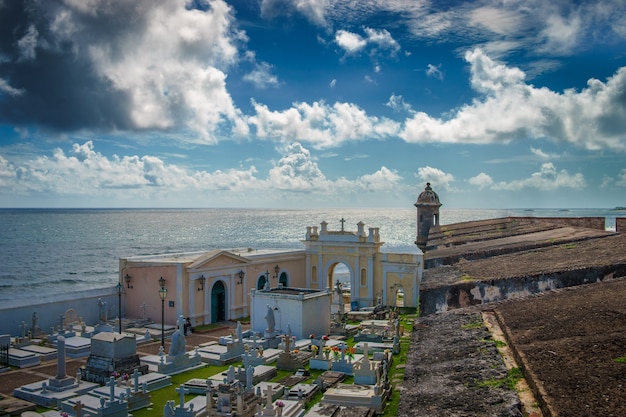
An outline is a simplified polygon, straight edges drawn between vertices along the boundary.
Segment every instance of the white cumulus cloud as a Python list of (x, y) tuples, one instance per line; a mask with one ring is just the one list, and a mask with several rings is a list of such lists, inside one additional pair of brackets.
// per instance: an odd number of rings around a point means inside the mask
[(452, 184), (455, 180), (454, 176), (441, 170), (440, 169), (428, 166), (418, 168), (417, 178), (419, 178), (421, 183), (431, 183), (432, 188), (451, 190), (452, 188)]
[(365, 111), (356, 105), (351, 103), (337, 102), (331, 106), (322, 101), (310, 103), (294, 103), (291, 108), (281, 111), (272, 111), (265, 105), (253, 102), (256, 114), (248, 118), (249, 123), (255, 127), (257, 137), (261, 138), (276, 139), (283, 142), (290, 142), (294, 141), (310, 143), (316, 149), (333, 147), (347, 141), (371, 139), (383, 139), (397, 134), (399, 127), (398, 123), (386, 118), (368, 116)]
[[(338, 30), (335, 34), (335, 42), (340, 48), (344, 50), (347, 55), (355, 55), (368, 49), (371, 56), (375, 57), (383, 55), (387, 55), (394, 56), (400, 49), (400, 45), (386, 29), (378, 29), (367, 27), (363, 28), (364, 36), (359, 34), (345, 30)], [(380, 65), (375, 64), (375, 72), (380, 72)]]
[(393, 92), (388, 101), (385, 105), (397, 112), (403, 111), (406, 112), (412, 112), (412, 108), (410, 104), (405, 101), (402, 95), (397, 95)]
[(586, 186), (585, 178), (580, 172), (573, 175), (569, 174), (565, 169), (557, 171), (556, 167), (550, 162), (542, 163), (540, 170), (531, 174), (530, 178), (515, 180), (508, 182), (500, 182), (493, 184), (492, 189), (497, 190), (506, 190), (513, 191), (531, 188), (544, 191), (556, 190), (561, 188), (582, 189)]
[(482, 172), (477, 175), (473, 177), (472, 177), (467, 181), (471, 184), (476, 186), (480, 189), (482, 189), (490, 187), (493, 183), (493, 179), (487, 174)]
[(558, 142), (567, 142), (590, 150), (605, 149), (625, 150), (626, 145), (626, 102), (623, 98), (623, 92), (626, 87), (626, 67), (620, 69), (605, 82), (590, 78), (587, 88), (581, 91), (569, 90), (559, 93), (543, 88), (537, 88), (525, 82), (525, 75), (521, 70), (497, 63), (489, 58), (483, 51), (477, 49), (466, 53), (465, 58), (471, 65), (471, 85), (480, 95), (470, 103), (461, 107), (445, 119), (432, 117), (423, 112), (417, 112), (405, 121), (400, 137), (411, 143), (443, 142), (450, 143), (506, 143), (513, 140), (542, 139), (546, 138)]
[(358, 34), (343, 30), (338, 30), (335, 36), (335, 41), (346, 53), (350, 54), (354, 54), (364, 49), (368, 42)]
[(293, 143), (285, 146), (283, 150), (284, 155), (278, 162), (276, 166), (269, 171), (268, 180), (272, 187), (282, 190), (287, 190), (295, 192), (307, 192), (313, 190), (322, 190), (326, 187), (328, 182), (315, 161), (311, 158), (310, 151), (298, 143)]
[(258, 88), (262, 89), (270, 87), (274, 87), (278, 85), (278, 80), (276, 76), (271, 73), (272, 69), (271, 65), (265, 62), (255, 63), (255, 68), (250, 73), (246, 74), (243, 78), (244, 80), (252, 83)]
[[(74, 1), (66, 2), (65, 7), (54, 8), (51, 29), (55, 43), (72, 45), (80, 59), (88, 61), (102, 80), (107, 80), (112, 90), (121, 93), (129, 102), (119, 108), (129, 108), (128, 118), (137, 129), (164, 129), (185, 126), (196, 132), (202, 140), (211, 143), (217, 140), (215, 133), (222, 126), (236, 133), (247, 133), (241, 112), (236, 108), (226, 87), (226, 70), (239, 60), (239, 44), (245, 40), (245, 35), (234, 28), (234, 17), (231, 7), (222, 0), (214, 0), (206, 10), (187, 8), (181, 1), (169, 0), (155, 2), (140, 0), (131, 4), (120, 0), (94, 0), (87, 2)], [(101, 26), (112, 25), (119, 19), (135, 22), (125, 31), (115, 32), (114, 36), (99, 36), (99, 32), (89, 25), (92, 16), (98, 16)], [(25, 48), (33, 42), (25, 40)]]
[(427, 77), (435, 78), (441, 80), (443, 80), (443, 74), (441, 70), (441, 65), (436, 66), (432, 64), (428, 64), (426, 72)]
[(221, 169), (213, 171), (193, 170), (174, 164), (154, 155), (129, 155), (108, 157), (97, 151), (92, 141), (74, 144), (68, 153), (58, 147), (50, 156), (42, 156), (19, 163), (11, 162), (0, 154), (0, 196), (5, 194), (31, 196), (56, 194), (61, 197), (77, 197), (81, 199), (108, 199), (142, 205), (152, 201), (171, 202), (172, 196), (184, 196), (186, 204), (208, 201), (215, 205), (217, 200), (241, 203), (245, 197), (263, 200), (269, 195), (276, 200), (293, 198), (297, 200), (303, 193), (322, 202), (347, 200), (353, 203), (363, 194), (400, 195), (402, 189), (401, 178), (396, 171), (383, 166), (376, 171), (353, 178), (340, 177), (333, 179), (328, 178), (318, 165), (316, 159), (307, 148), (298, 142), (288, 143), (277, 149), (281, 156), (274, 166), (264, 174), (259, 173), (255, 166)]

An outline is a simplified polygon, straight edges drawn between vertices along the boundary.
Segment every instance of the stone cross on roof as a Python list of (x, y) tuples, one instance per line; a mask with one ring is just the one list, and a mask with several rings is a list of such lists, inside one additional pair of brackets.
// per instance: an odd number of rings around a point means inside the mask
[(342, 217), (340, 221), (341, 225), (341, 230), (343, 233), (344, 229), (344, 223), (347, 221)]

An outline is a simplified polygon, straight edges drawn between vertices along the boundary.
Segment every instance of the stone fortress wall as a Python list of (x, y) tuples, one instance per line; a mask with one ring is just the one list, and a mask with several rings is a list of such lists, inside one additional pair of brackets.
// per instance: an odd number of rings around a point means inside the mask
[(519, 299), (538, 294), (542, 292), (592, 283), (600, 282), (626, 276), (626, 265), (613, 265), (609, 266), (600, 266), (561, 271), (533, 276), (526, 276), (505, 278), (488, 281), (461, 282), (448, 286), (443, 286), (421, 290), (420, 311), (421, 315), (430, 315), (454, 309), (467, 307), (514, 299)]
[(626, 240), (620, 232), (626, 230), (626, 218), (615, 217), (615, 230), (607, 225), (607, 219), (600, 217), (575, 218), (567, 217), (509, 217), (459, 223), (432, 228), (428, 241), (429, 249), (425, 255), (425, 267), (420, 300), (421, 313), (425, 315), (466, 307), (531, 296), (542, 292), (614, 279), (626, 276)]
[(515, 219), (526, 219), (541, 220), (548, 221), (553, 224), (558, 224), (564, 226), (568, 226), (588, 228), (592, 229), (605, 230), (606, 226), (606, 217), (524, 217), (516, 216)]

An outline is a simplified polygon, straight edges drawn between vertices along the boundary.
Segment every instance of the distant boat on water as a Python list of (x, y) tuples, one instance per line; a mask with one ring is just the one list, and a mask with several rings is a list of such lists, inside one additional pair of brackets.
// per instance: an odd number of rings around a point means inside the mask
[(626, 211), (626, 206), (617, 206), (610, 210), (615, 211)]

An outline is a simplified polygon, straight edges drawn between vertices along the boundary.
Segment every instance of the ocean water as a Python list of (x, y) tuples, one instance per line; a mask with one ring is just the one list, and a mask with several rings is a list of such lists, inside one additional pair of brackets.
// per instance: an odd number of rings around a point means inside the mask
[[(112, 286), (117, 283), (119, 257), (220, 249), (247, 248), (263, 249), (282, 248), (301, 249), (307, 226), (318, 226), (323, 221), (328, 221), (330, 230), (340, 230), (340, 219), (346, 219), (345, 230), (356, 230), (356, 223), (363, 221), (367, 227), (379, 227), (384, 251), (414, 253), (416, 213), (414, 208), (406, 209), (309, 209), (305, 210), (255, 209), (13, 209), (0, 209), (0, 300), (23, 299), (25, 303), (34, 292), (51, 295)], [(466, 210), (441, 208), (441, 224), (508, 216), (578, 217), (591, 216), (606, 216), (608, 229), (614, 228), (616, 216), (626, 216), (625, 212), (602, 209), (544, 210)]]

